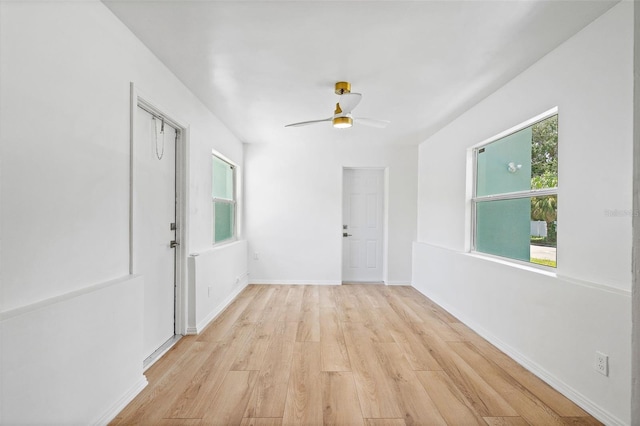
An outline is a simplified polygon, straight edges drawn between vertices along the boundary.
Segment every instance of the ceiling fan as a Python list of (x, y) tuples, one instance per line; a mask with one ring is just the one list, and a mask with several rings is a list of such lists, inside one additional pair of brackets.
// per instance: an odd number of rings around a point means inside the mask
[(340, 96), (339, 102), (336, 104), (336, 108), (333, 116), (325, 119), (307, 121), (289, 124), (284, 127), (296, 127), (325, 122), (332, 122), (333, 127), (338, 128), (348, 128), (352, 126), (354, 122), (368, 126), (380, 128), (386, 127), (391, 122), (387, 120), (372, 119), (352, 116), (352, 110), (360, 103), (362, 96), (360, 93), (351, 93), (351, 84), (348, 82), (337, 82), (335, 85), (335, 93)]

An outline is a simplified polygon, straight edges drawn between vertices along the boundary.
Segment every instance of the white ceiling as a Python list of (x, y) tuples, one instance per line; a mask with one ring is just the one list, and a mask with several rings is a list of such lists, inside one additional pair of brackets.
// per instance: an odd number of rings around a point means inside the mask
[[(102, 0), (244, 143), (338, 139), (372, 143), (417, 144), (514, 77), (614, 5), (618, 1), (340, 1), (308, 1)], [(352, 91), (363, 93), (363, 98), (353, 115), (392, 120), (385, 130), (356, 125), (349, 129), (333, 129), (329, 122), (299, 128), (283, 128), (287, 123), (331, 117), (338, 98), (333, 92), (334, 82), (343, 80), (352, 82)]]

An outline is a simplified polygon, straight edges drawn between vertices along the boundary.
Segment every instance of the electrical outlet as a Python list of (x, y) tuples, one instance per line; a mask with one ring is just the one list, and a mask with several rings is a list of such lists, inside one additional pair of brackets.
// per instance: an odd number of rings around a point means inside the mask
[(602, 353), (596, 350), (595, 363), (594, 367), (596, 371), (605, 376), (608, 376), (608, 355)]

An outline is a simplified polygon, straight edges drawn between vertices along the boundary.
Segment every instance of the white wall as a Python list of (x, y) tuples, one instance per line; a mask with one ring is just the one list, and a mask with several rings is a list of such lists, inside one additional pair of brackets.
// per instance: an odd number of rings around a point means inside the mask
[(194, 318), (189, 322), (194, 325), (188, 330), (190, 334), (198, 334), (233, 300), (248, 283), (247, 250), (247, 240), (239, 240), (224, 246), (219, 246), (190, 257), (189, 262), (190, 277), (195, 283), (195, 308), (189, 312)]
[(632, 387), (631, 420), (632, 424), (640, 424), (640, 7), (634, 7), (634, 14), (634, 161), (633, 211), (635, 212), (633, 219), (633, 279), (632, 322)]
[[(0, 2), (0, 47), (2, 56), (0, 85), (2, 177), (1, 270), (0, 313), (29, 312), (79, 292), (91, 292), (114, 279), (121, 279), (128, 275), (129, 215), (129, 110), (130, 82), (172, 117), (189, 126), (188, 223), (188, 253), (205, 251), (211, 248), (211, 149), (216, 149), (242, 167), (243, 146), (166, 67), (99, 1), (77, 2)], [(28, 315), (29, 322), (2, 321), (2, 333), (23, 339), (21, 344), (2, 344), (1, 381), (6, 390), (25, 385), (33, 390), (29, 402), (10, 392), (2, 392), (0, 423), (15, 421), (17, 413), (37, 411), (50, 422), (66, 422), (60, 413), (81, 406), (92, 407), (74, 418), (77, 423), (88, 423), (106, 415), (95, 410), (110, 407), (137, 387), (142, 377), (142, 359), (134, 360), (139, 367), (134, 372), (124, 365), (116, 372), (109, 361), (131, 351), (110, 340), (100, 327), (85, 341), (66, 348), (64, 339), (51, 343), (60, 354), (73, 351), (75, 356), (92, 359), (89, 384), (76, 377), (57, 374), (55, 363), (48, 364), (47, 353), (22, 353), (39, 347), (44, 315)], [(9, 360), (26, 359), (20, 368), (49, 369), (49, 381), (9, 374), (18, 367)], [(68, 400), (49, 412), (46, 397), (54, 388), (78, 396), (70, 408)], [(93, 324), (99, 311), (77, 308), (72, 319), (79, 324)], [(122, 303), (118, 315), (135, 319), (143, 304)], [(141, 327), (133, 322), (124, 332), (123, 340), (141, 339)], [(101, 387), (125, 371), (130, 377), (105, 393)], [(234, 252), (232, 268), (246, 266), (246, 253)], [(189, 288), (191, 310), (195, 309), (196, 288)], [(112, 291), (121, 291), (120, 299), (128, 297), (123, 286), (115, 286)], [(102, 346), (102, 353), (92, 350), (98, 341)], [(197, 288), (209, 285), (189, 280)]]
[[(419, 149), (418, 243), (414, 247), (414, 286), (441, 304), (609, 424), (630, 423), (630, 365), (631, 215), (607, 216), (605, 210), (631, 211), (632, 178), (633, 8), (632, 2), (622, 2), (544, 58), (423, 143)], [(559, 152), (558, 263), (556, 277), (464, 254), (468, 238), (466, 183), (467, 151), (469, 147), (541, 113), (555, 106), (559, 107)], [(610, 355), (610, 375), (607, 379), (593, 370), (593, 361), (596, 349)]]
[[(409, 283), (411, 275), (411, 245), (416, 233), (417, 165), (417, 146), (375, 146), (351, 143), (346, 132), (338, 138), (314, 145), (303, 139), (295, 143), (245, 145), (245, 164), (246, 230), (249, 236), (249, 265), (251, 282), (270, 283), (292, 283), (337, 284), (341, 283), (342, 245), (342, 179), (343, 167), (388, 167), (388, 262), (385, 280), (391, 284)], [(310, 127), (291, 131), (315, 131)], [(252, 255), (259, 252), (259, 259), (255, 260)], [(354, 127), (345, 132), (358, 130)]]
[(110, 420), (109, 413), (116, 414), (139, 391), (148, 383), (143, 376), (140, 356), (142, 349), (142, 312), (139, 308), (143, 301), (144, 286), (142, 278), (134, 276), (90, 287), (33, 305), (0, 314), (0, 338), (2, 349), (0, 372), (1, 424), (74, 424), (105, 423)]

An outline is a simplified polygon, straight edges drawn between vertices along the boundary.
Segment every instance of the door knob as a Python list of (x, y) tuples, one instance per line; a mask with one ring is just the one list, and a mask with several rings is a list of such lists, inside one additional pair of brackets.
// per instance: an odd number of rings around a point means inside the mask
[(345, 237), (349, 237), (353, 235), (351, 234), (349, 234), (345, 232), (345, 233), (342, 234), (344, 238)]

